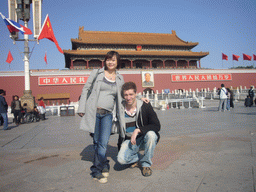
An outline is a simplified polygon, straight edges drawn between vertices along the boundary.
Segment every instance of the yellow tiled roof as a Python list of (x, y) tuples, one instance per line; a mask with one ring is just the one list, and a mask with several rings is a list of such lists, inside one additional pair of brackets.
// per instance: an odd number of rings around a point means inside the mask
[(79, 30), (79, 35), (78, 39), (72, 39), (70, 40), (74, 43), (96, 44), (117, 44), (144, 45), (154, 45), (171, 46), (169, 45), (178, 46), (190, 46), (194, 47), (195, 46), (199, 44), (197, 43), (191, 42), (187, 42), (182, 40), (177, 36), (175, 31), (172, 31), (172, 34), (150, 33), (127, 32), (114, 32), (92, 31), (84, 31), (84, 27), (80, 27)]
[[(201, 52), (183, 51), (137, 51), (117, 50), (121, 57), (125, 55), (130, 56), (188, 56), (203, 57), (209, 54), (209, 52)], [(85, 55), (83, 56), (90, 55), (101, 55), (105, 56), (107, 53), (108, 52), (112, 50), (63, 50), (64, 52), (64, 54), (75, 55)]]

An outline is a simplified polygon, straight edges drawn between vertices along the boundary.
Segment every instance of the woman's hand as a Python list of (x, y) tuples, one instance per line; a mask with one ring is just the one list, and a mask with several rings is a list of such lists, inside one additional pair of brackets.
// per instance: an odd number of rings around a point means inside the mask
[(146, 103), (148, 104), (150, 102), (149, 99), (142, 97), (141, 100)]
[(85, 113), (79, 113), (77, 114), (81, 117), (83, 117)]

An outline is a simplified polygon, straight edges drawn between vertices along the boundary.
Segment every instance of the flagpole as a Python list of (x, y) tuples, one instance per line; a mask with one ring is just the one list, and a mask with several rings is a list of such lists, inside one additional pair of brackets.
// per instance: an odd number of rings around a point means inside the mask
[[(24, 94), (21, 98), (21, 102), (22, 104), (26, 103), (29, 105), (27, 106), (34, 107), (35, 105), (35, 101), (33, 96), (32, 95), (32, 90), (30, 88), (30, 74), (29, 57), (29, 41), (28, 34), (25, 34), (24, 32), (24, 69), (25, 87)], [(27, 27), (28, 27), (28, 21), (24, 21), (24, 26)]]
[[(29, 52), (28, 39), (28, 35), (26, 34), (24, 34), (24, 65), (25, 81), (25, 91), (29, 91), (30, 89), (30, 76), (29, 61)], [(28, 23), (29, 22), (25, 21), (24, 22), (25, 27), (28, 27)]]
[(223, 52), (222, 54), (222, 70), (223, 68)]
[(47, 51), (45, 51), (45, 58), (44, 59), (46, 63), (46, 66), (44, 67), (47, 67), (47, 63), (48, 65), (47, 60)]
[(222, 64), (222, 70), (223, 68), (223, 52), (221, 51)]
[(252, 65), (251, 65), (253, 69), (254, 67), (254, 61), (253, 63), (254, 59), (253, 61), (254, 57), (253, 59), (253, 52), (252, 55)]

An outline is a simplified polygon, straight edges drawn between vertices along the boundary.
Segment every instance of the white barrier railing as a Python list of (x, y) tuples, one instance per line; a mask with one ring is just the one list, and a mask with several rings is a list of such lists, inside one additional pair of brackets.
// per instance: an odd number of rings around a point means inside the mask
[[(216, 86), (211, 92), (209, 88), (200, 89), (202, 90), (197, 89), (194, 91), (190, 90), (192, 89), (186, 90), (175, 90), (171, 92), (165, 93), (163, 89), (160, 93), (157, 89), (155, 94), (154, 95), (153, 90), (150, 94), (149, 92), (143, 94), (142, 96), (149, 99), (153, 107), (158, 108), (162, 110), (165, 110), (169, 105), (172, 109), (175, 102), (175, 104), (176, 108), (183, 109), (185, 108), (183, 103), (188, 103), (188, 109), (192, 108), (191, 103), (192, 102), (197, 102), (199, 106), (199, 108), (205, 108), (203, 101), (206, 99), (214, 100), (215, 99), (219, 99), (219, 95), (216, 93), (218, 92), (216, 88)], [(75, 112), (75, 114), (78, 108), (78, 102), (72, 102), (68, 105), (64, 105), (46, 106), (46, 111), (47, 115), (56, 115), (60, 116), (60, 107), (63, 106), (74, 106)], [(241, 86), (235, 90), (233, 90), (235, 102), (238, 102), (238, 100), (244, 100), (248, 94), (248, 89), (244, 88), (243, 90)]]

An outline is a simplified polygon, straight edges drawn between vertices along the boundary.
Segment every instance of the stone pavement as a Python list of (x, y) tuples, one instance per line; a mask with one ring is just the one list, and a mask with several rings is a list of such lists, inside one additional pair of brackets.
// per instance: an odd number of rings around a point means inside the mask
[(151, 177), (143, 177), (138, 168), (132, 169), (119, 165), (116, 158), (117, 150), (117, 135), (111, 136), (108, 149), (108, 157), (111, 166), (110, 175), (106, 184), (101, 184), (90, 177), (90, 168), (93, 158), (92, 140), (85, 131), (79, 130), (79, 123), (80, 119), (78, 116), (66, 117), (51, 116), (48, 120), (29, 124), (24, 124), (17, 127), (10, 123), (11, 130), (5, 131), (0, 129), (0, 158), (1, 162), (0, 173), (0, 192), (10, 191), (15, 192), (50, 192), (75, 191), (79, 192), (88, 191), (132, 191), (136, 192), (151, 191), (159, 191), (184, 192), (232, 191), (255, 192), (256, 178), (256, 125), (255, 121), (256, 113), (256, 107), (244, 108), (243, 102), (235, 103), (235, 108), (228, 112), (217, 112), (218, 101), (209, 101), (204, 102), (206, 109), (172, 109), (165, 111), (157, 111), (162, 126), (161, 131), (161, 139), (156, 148), (153, 160), (153, 173)]

